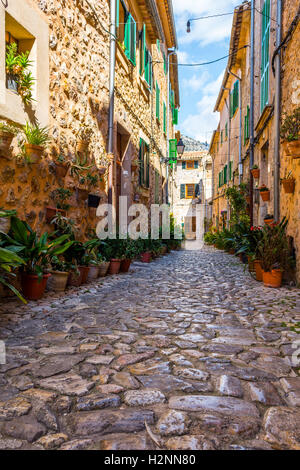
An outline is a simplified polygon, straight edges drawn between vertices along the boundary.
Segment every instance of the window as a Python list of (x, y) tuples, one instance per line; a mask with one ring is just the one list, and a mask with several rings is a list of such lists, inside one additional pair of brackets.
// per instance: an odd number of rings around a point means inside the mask
[(152, 89), (152, 57), (148, 49), (146, 49), (145, 52), (145, 69), (144, 76), (146, 81), (151, 89)]
[(223, 175), (224, 175), (223, 180), (223, 184), (225, 184), (229, 181), (227, 179), (228, 177), (228, 167), (229, 166), (225, 165)]
[(139, 159), (140, 163), (140, 168), (139, 179), (140, 185), (149, 188), (149, 171), (150, 167), (149, 150), (149, 146), (142, 140), (144, 139), (140, 139)]
[(192, 170), (200, 168), (199, 167), (199, 162), (197, 161), (186, 161), (182, 162), (182, 169)]
[(250, 134), (249, 133), (249, 125), (250, 109), (248, 105), (247, 107), (247, 112), (244, 118), (244, 145), (246, 145), (246, 144), (249, 139)]
[(234, 85), (233, 89), (230, 95), (230, 115), (232, 118), (235, 114), (235, 113), (239, 106), (239, 81), (237, 80)]
[(178, 120), (179, 110), (177, 108), (173, 108), (173, 121), (172, 119), (173, 125), (178, 125)]
[(198, 195), (199, 191), (199, 185), (197, 184), (181, 184), (180, 187), (180, 198), (183, 199), (192, 199), (196, 197)]
[(122, 0), (118, 0), (117, 3), (117, 27), (118, 29), (117, 33), (119, 41), (124, 44), (125, 48), (125, 54), (127, 58), (131, 61), (134, 66), (136, 65), (136, 22), (132, 16), (127, 10)]
[(151, 90), (152, 88), (152, 58), (151, 54), (147, 48), (146, 45), (146, 27), (144, 24), (139, 36), (140, 66), (140, 75), (144, 77), (150, 88)]
[(158, 84), (156, 81), (156, 117), (159, 122), (160, 120), (160, 89)]
[(156, 42), (157, 45), (157, 49), (159, 53), (160, 51), (160, 41), (161, 40), (157, 39), (157, 44)]
[(263, 8), (262, 19), (262, 26), (261, 49), (261, 112), (268, 103), (269, 87), (269, 51), (270, 29), (270, 0), (265, 0)]
[(166, 135), (167, 129), (167, 113), (166, 104), (167, 103), (163, 102), (163, 131)]

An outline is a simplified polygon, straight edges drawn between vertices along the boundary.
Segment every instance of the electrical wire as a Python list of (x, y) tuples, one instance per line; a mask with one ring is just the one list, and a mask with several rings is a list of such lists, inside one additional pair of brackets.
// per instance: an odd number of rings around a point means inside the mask
[[(189, 22), (201, 20), (206, 19), (208, 19), (220, 17), (232, 15), (235, 13), (235, 9), (234, 11), (226, 13), (222, 13), (213, 15), (209, 15), (201, 17), (195, 18), (191, 18), (188, 20)], [(255, 7), (254, 6), (254, 10), (255, 10), (260, 14), (270, 19), (276, 23), (278, 26), (278, 24), (277, 20), (268, 15), (267, 15), (262, 11)], [(242, 11), (250, 11), (253, 9), (251, 8), (246, 8), (246, 9)]]

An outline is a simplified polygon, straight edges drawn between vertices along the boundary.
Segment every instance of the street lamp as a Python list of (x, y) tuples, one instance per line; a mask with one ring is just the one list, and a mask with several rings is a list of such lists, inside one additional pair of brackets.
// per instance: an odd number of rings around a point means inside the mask
[(181, 138), (180, 139), (177, 144), (177, 152), (180, 157), (183, 155), (185, 148), (185, 146)]
[(190, 33), (191, 31), (191, 24), (190, 19), (187, 23), (187, 33)]

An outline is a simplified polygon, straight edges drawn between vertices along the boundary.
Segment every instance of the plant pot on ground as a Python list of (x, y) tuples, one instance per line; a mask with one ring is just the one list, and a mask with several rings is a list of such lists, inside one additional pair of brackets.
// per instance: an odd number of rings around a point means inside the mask
[(99, 265), (91, 264), (89, 266), (88, 279), (87, 277), (88, 282), (90, 282), (96, 280), (99, 276)]
[(82, 279), (83, 271), (81, 271), (76, 267), (70, 271), (68, 278), (67, 283), (68, 286), (77, 287), (81, 286), (82, 282)]
[(110, 264), (110, 262), (108, 261), (103, 261), (99, 264), (99, 268), (98, 277), (105, 277), (107, 274)]
[(142, 253), (141, 254), (141, 262), (146, 263), (150, 263), (151, 259), (151, 252), (144, 252)]
[(54, 256), (51, 262), (51, 267), (50, 272), (51, 276), (48, 280), (47, 285), (47, 289), (51, 291), (60, 292), (64, 291), (66, 288), (69, 275), (69, 266), (62, 260), (58, 256)]
[(4, 157), (6, 153), (8, 153), (10, 147), (13, 139), (18, 132), (18, 128), (12, 125), (1, 122), (0, 123), (0, 153), (4, 152)]
[(127, 273), (129, 271), (132, 260), (130, 259), (122, 259), (121, 262), (120, 268), (120, 272)]
[(263, 273), (261, 261), (256, 259), (255, 261), (254, 259), (254, 268), (256, 276), (256, 280), (260, 282), (264, 281), (263, 280)]
[(46, 287), (47, 282), (51, 275), (52, 274), (42, 274), (41, 279), (37, 274), (21, 273), (21, 281), (22, 291), (25, 297), (30, 300), (38, 300), (42, 298), (44, 294)]
[(108, 273), (112, 275), (117, 274), (118, 274), (120, 270), (121, 260), (122, 259), (111, 259), (109, 268)]
[(23, 141), (25, 155), (29, 162), (35, 164), (40, 162), (42, 155), (46, 145), (50, 141), (49, 134), (49, 127), (42, 127), (37, 124), (31, 124), (27, 122), (23, 128), (24, 142)]
[(265, 287), (277, 288), (281, 288), (282, 282), (283, 272), (279, 269), (273, 269), (269, 272), (267, 272), (263, 271), (263, 283)]

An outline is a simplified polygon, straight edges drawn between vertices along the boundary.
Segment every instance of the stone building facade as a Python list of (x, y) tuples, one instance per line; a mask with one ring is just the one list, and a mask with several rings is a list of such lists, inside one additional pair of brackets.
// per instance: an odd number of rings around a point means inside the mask
[[(134, 46), (125, 44), (128, 37), (120, 37), (125, 26), (119, 15), (116, 19), (118, 25), (115, 78), (114, 142), (113, 163), (107, 154), (109, 95), (110, 26), (110, 2), (106, 0), (89, 1), (81, 0), (16, 0), (0, 6), (0, 63), (0, 120), (21, 126), (28, 122), (38, 121), (41, 126), (49, 126), (51, 139), (40, 164), (30, 164), (20, 157), (19, 138), (15, 138), (9, 153), (0, 156), (0, 207), (18, 210), (18, 215), (27, 221), (39, 231), (50, 230), (45, 217), (46, 207), (55, 205), (52, 196), (54, 190), (60, 187), (68, 188), (73, 192), (68, 202), (72, 205), (67, 215), (76, 223), (79, 237), (83, 238), (97, 225), (96, 209), (88, 207), (87, 200), (78, 194), (88, 192), (98, 195), (101, 203), (107, 201), (109, 171), (113, 171), (113, 190), (116, 204), (116, 194), (129, 195), (129, 203), (135, 200), (150, 203), (155, 197), (155, 190), (162, 200), (166, 180), (166, 167), (160, 164), (162, 158), (167, 156), (167, 124), (164, 120), (168, 86), (165, 57), (169, 49), (176, 47), (176, 37), (171, 0), (155, 3), (155, 18), (148, 1), (127, 1), (117, 2), (118, 16), (123, 7), (127, 23), (130, 14), (130, 27), (136, 39)], [(17, 42), (21, 52), (29, 49), (34, 79), (33, 100), (30, 106), (24, 106), (19, 95), (7, 87), (5, 71), (5, 48), (8, 35)], [(72, 175), (71, 168), (76, 163), (76, 145), (82, 125), (88, 127), (91, 135), (86, 162), (84, 155), (77, 155), (81, 164), (89, 169), (90, 174), (97, 177), (97, 183), (91, 186)], [(172, 99), (169, 116), (169, 138), (173, 137), (174, 110), (179, 107), (177, 63), (176, 55), (170, 66), (170, 95)], [(140, 156), (140, 149), (142, 140), (149, 150), (149, 182), (146, 186), (139, 175), (140, 164), (135, 165)], [(55, 157), (62, 155), (71, 165), (66, 177), (61, 178), (56, 175)], [(146, 80), (140, 55), (142, 37), (149, 54), (148, 75)], [(157, 81), (160, 92), (156, 94), (155, 85)], [(132, 57), (128, 57), (128, 46), (131, 50)], [(159, 110), (159, 118), (155, 114), (157, 105)]]

